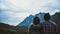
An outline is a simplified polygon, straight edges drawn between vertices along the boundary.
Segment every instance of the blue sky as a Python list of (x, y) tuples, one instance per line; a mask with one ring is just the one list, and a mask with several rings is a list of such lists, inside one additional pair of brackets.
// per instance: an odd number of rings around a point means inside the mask
[(31, 14), (34, 15), (40, 12), (45, 12), (45, 13), (49, 12), (52, 16), (55, 12), (59, 12), (60, 10), (60, 0), (0, 0), (0, 22), (2, 22), (12, 25), (17, 25), (21, 22), (28, 16)]

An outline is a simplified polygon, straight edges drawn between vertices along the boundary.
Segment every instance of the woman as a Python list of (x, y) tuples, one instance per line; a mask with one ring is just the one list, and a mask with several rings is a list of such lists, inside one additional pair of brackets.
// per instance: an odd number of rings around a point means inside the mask
[(33, 24), (30, 26), (29, 30), (29, 34), (41, 34), (41, 30), (40, 21), (39, 17), (35, 17), (33, 20)]

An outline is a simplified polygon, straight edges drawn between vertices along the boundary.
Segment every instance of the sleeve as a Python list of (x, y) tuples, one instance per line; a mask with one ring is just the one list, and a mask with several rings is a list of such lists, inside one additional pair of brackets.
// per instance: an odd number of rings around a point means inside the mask
[(31, 34), (32, 30), (32, 26), (30, 26), (28, 30), (29, 31), (28, 34)]
[(55, 34), (58, 34), (58, 30), (56, 29), (58, 29), (56, 24), (55, 26), (54, 24), (54, 28)]
[(29, 34), (31, 34), (31, 31), (29, 27)]
[(56, 24), (56, 34), (58, 34), (58, 29)]

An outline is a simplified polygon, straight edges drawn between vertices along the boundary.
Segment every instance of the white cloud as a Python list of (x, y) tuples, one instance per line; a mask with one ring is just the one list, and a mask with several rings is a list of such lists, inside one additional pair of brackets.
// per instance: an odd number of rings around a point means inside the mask
[[(7, 16), (8, 17), (8, 20), (3, 22), (8, 22), (8, 24), (12, 24), (13, 23), (13, 25), (17, 25), (20, 22), (23, 21), (25, 18), (31, 14), (35, 15), (36, 14), (40, 12), (45, 12), (46, 13), (46, 12), (49, 12), (51, 15), (54, 14), (55, 12), (59, 12), (59, 3), (58, 3), (58, 0), (0, 0), (0, 9), (4, 10), (4, 11), (2, 11), (1, 16), (7, 15), (5, 17)], [(16, 24), (16, 23), (18, 23)], [(54, 11), (54, 12), (53, 11)]]

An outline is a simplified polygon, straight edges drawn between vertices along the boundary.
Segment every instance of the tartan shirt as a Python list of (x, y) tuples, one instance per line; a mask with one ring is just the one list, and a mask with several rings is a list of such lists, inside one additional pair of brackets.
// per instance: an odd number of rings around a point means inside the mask
[(57, 34), (57, 25), (55, 23), (50, 20), (46, 21), (41, 23), (42, 31), (43, 31), (42, 34)]

